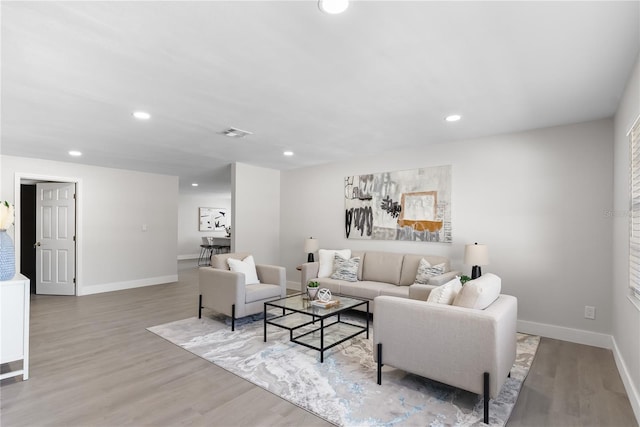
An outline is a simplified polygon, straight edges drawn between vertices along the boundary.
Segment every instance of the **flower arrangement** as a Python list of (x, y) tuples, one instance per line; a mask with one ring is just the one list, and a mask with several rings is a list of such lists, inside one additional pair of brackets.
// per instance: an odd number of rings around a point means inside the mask
[(15, 217), (14, 214), (14, 206), (6, 201), (3, 201), (0, 205), (0, 230), (7, 230), (14, 222)]

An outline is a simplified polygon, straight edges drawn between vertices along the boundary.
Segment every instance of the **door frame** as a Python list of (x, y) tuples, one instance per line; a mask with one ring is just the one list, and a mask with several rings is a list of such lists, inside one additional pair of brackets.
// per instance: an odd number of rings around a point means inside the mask
[(81, 231), (83, 223), (82, 208), (83, 201), (82, 192), (82, 179), (78, 177), (65, 177), (27, 173), (20, 173), (16, 172), (14, 179), (14, 203), (15, 211), (14, 240), (16, 259), (16, 265), (20, 266), (21, 248), (21, 230), (20, 232), (21, 212), (20, 187), (22, 180), (68, 183), (75, 183), (76, 187), (76, 209), (75, 232), (76, 238), (75, 275), (76, 279), (75, 294), (77, 296), (82, 295), (83, 274), (82, 273), (83, 235)]

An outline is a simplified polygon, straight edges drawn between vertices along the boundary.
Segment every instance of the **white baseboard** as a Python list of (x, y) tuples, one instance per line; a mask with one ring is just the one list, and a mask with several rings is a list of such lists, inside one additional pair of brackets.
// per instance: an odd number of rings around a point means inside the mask
[(635, 386), (626, 364), (620, 353), (619, 349), (615, 340), (613, 337), (613, 346), (612, 350), (617, 368), (624, 385), (628, 397), (637, 421), (640, 425), (640, 394)]
[(155, 285), (169, 283), (178, 281), (178, 274), (172, 275), (148, 278), (130, 281), (108, 283), (90, 286), (84, 286), (79, 289), (79, 295), (87, 295), (108, 292), (135, 288)]
[(179, 255), (177, 256), (177, 260), (184, 260), (197, 259), (199, 258), (199, 254), (187, 254), (183, 255)]
[(518, 320), (516, 329), (520, 332), (535, 335), (581, 344), (609, 349), (613, 349), (613, 338), (611, 335), (589, 331), (571, 328), (522, 320)]

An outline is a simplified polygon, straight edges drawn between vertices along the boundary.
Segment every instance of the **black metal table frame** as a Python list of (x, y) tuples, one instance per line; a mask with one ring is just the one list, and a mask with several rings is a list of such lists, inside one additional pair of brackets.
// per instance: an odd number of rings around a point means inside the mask
[[(264, 342), (267, 342), (267, 325), (269, 324), (280, 328), (289, 330), (290, 334), (290, 341), (303, 346), (316, 350), (320, 352), (320, 362), (323, 363), (324, 359), (324, 351), (342, 343), (366, 331), (366, 338), (369, 338), (369, 300), (361, 300), (361, 303), (336, 311), (323, 315), (279, 306), (271, 304), (276, 301), (264, 302)], [(326, 347), (324, 345), (324, 329), (338, 323), (342, 323), (362, 329)], [(346, 311), (366, 304), (366, 326), (364, 326), (341, 320), (341, 314)], [(282, 318), (295, 313), (306, 315), (311, 317), (310, 321), (291, 327), (289, 327), (272, 322), (271, 320)], [(299, 341), (298, 339), (307, 335), (315, 333), (320, 330), (320, 347), (315, 346)], [(315, 324), (318, 320), (320, 323), (320, 327), (306, 332), (295, 337), (293, 336), (294, 331), (300, 328), (311, 324)], [(267, 320), (267, 306), (282, 309), (282, 315), (273, 317)], [(327, 325), (324, 325), (324, 321), (336, 315), (338, 320)], [(285, 298), (299, 297), (301, 294), (289, 296)]]

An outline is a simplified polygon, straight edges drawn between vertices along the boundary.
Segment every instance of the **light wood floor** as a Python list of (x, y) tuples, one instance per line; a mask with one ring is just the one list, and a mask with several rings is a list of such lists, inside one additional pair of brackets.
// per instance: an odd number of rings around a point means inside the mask
[[(164, 426), (189, 424), (213, 426), (327, 426), (325, 421), (146, 331), (147, 327), (197, 315), (197, 272), (194, 261), (180, 261), (178, 283), (79, 297), (33, 296), (31, 310), (31, 378), (24, 382), (17, 379), (3, 380), (0, 389), (0, 425), (4, 427), (52, 425), (57, 426), (102, 426), (143, 425)], [(636, 422), (615, 365), (611, 351), (544, 338), (508, 426), (637, 426)]]

